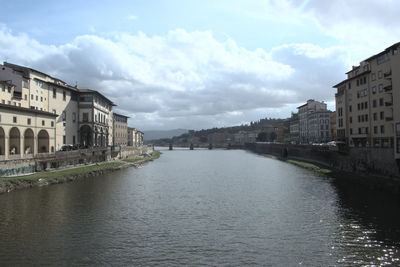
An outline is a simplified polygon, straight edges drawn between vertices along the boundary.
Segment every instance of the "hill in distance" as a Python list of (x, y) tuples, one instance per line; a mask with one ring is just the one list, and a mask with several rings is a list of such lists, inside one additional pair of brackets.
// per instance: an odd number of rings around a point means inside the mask
[(145, 141), (156, 140), (166, 138), (171, 138), (175, 136), (179, 136), (183, 134), (188, 133), (188, 130), (186, 129), (173, 129), (171, 130), (153, 130), (143, 131), (144, 133), (144, 139)]

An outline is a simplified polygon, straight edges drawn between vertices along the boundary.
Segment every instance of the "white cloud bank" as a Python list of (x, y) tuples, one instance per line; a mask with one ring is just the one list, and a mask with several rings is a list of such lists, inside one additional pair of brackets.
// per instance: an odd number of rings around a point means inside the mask
[(325, 49), (311, 44), (299, 44), (283, 45), (268, 51), (262, 49), (250, 50), (240, 46), (232, 38), (221, 41), (216, 40), (211, 31), (191, 32), (181, 29), (172, 30), (162, 36), (148, 36), (143, 33), (133, 34), (117, 34), (109, 38), (93, 35), (78, 36), (72, 42), (59, 46), (49, 46), (41, 44), (25, 35), (16, 35), (4, 26), (0, 28), (0, 59), (34, 68), (59, 78), (73, 85), (77, 81), (80, 88), (90, 88), (100, 91), (117, 103), (119, 111), (131, 117), (130, 124), (143, 129), (204, 128), (234, 125), (266, 117), (288, 117), (296, 105), (310, 98), (328, 101), (334, 99), (334, 90), (330, 87), (344, 76), (343, 60), (347, 52), (339, 46)]

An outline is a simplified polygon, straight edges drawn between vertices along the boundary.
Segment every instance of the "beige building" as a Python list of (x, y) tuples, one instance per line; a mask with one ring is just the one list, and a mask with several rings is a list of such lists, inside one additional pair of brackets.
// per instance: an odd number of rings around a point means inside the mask
[(114, 132), (113, 145), (116, 146), (127, 146), (128, 144), (128, 119), (129, 117), (116, 113), (113, 114), (114, 119), (113, 122), (114, 122), (113, 127)]
[(135, 146), (136, 144), (136, 129), (132, 127), (128, 127), (128, 132), (127, 130), (128, 138), (127, 145), (130, 146)]
[(5, 104), (0, 104), (0, 160), (17, 159), (31, 158), (36, 156), (41, 153), (55, 153), (55, 137), (56, 131), (55, 124), (57, 115), (46, 111), (33, 110), (26, 108)]
[(331, 111), (327, 110), (327, 105), (323, 102), (315, 101), (314, 99), (310, 99), (305, 104), (298, 107), (299, 129), (299, 139), (300, 143), (314, 143), (327, 142), (331, 141), (330, 119), (330, 115)]
[(96, 146), (97, 147), (106, 147), (112, 145), (113, 137), (113, 115), (112, 108), (115, 104), (97, 91), (86, 89), (81, 89), (79, 92), (79, 140), (80, 144), (86, 147)]
[(400, 159), (400, 58), (399, 53), (400, 47), (400, 43), (396, 43), (383, 51), (362, 61), (359, 66), (355, 66), (347, 73), (347, 78), (333, 87), (337, 89), (336, 100), (337, 136), (338, 140), (344, 140), (349, 146), (364, 147), (389, 147), (394, 148), (394, 155), (396, 159)]

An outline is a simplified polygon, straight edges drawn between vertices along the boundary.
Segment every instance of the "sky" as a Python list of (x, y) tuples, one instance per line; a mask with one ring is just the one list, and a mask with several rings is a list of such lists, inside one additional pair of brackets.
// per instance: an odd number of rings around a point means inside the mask
[(361, 61), (400, 41), (400, 0), (334, 0), (330, 1), (308, 0), (136, 0), (59, 1), (45, 0), (39, 1), (1, 0), (2, 14), (0, 18), (0, 61), (23, 65), (49, 74), (79, 88), (88, 88), (99, 91), (116, 104), (115, 110), (130, 117), (129, 125), (142, 130), (201, 129), (239, 125), (265, 118), (287, 118), (309, 99), (327, 102), (329, 109), (334, 110), (334, 85), (345, 79), (345, 73)]

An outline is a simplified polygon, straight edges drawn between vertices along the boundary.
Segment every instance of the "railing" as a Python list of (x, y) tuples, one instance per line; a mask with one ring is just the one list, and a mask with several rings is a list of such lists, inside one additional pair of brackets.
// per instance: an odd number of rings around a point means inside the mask
[(385, 106), (392, 106), (394, 104), (391, 102), (385, 102)]
[(391, 74), (391, 71), (387, 71), (389, 72), (384, 73), (384, 77), (386, 78), (391, 76), (392, 72)]
[(383, 88), (385, 92), (392, 91), (392, 85), (387, 85), (389, 86), (386, 86)]

